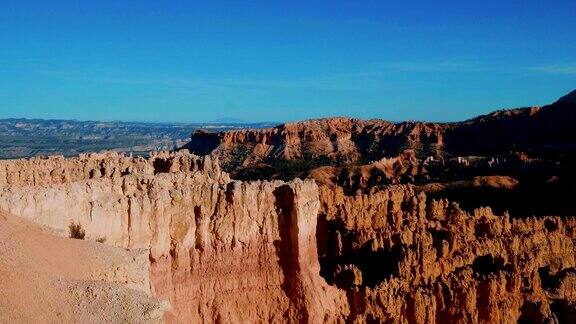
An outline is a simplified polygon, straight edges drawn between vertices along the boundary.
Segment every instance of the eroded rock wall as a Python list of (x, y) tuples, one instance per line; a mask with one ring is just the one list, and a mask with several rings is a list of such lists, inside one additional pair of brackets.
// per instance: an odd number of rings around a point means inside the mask
[[(155, 294), (171, 301), (172, 309), (165, 319), (176, 322), (305, 322), (333, 321), (345, 317), (348, 312), (344, 292), (328, 285), (321, 276), (316, 245), (316, 222), (319, 205), (317, 185), (312, 181), (272, 182), (255, 182), (245, 183), (231, 180), (210, 157), (201, 158), (182, 152), (174, 154), (161, 153), (146, 160), (114, 155), (99, 156), (95, 162), (91, 158), (6, 161), (2, 166), (6, 172), (0, 194), (0, 209), (54, 229), (65, 235), (71, 222), (81, 225), (89, 239), (105, 239), (107, 244), (131, 248), (150, 248), (152, 287)], [(100, 176), (91, 176), (91, 170), (100, 170)]]
[(160, 173), (189, 172), (215, 169), (212, 173), (219, 172), (219, 166), (208, 159), (204, 168), (204, 161), (184, 151), (175, 153), (162, 152), (152, 152), (148, 158), (127, 156), (123, 153), (112, 152), (84, 154), (73, 158), (67, 158), (60, 156), (37, 157), (29, 159), (8, 160), (0, 161), (0, 186), (5, 187), (37, 186), (70, 183), (89, 179), (116, 178), (131, 174), (153, 175)]
[(0, 209), (54, 229), (66, 236), (71, 222), (82, 225), (88, 239), (105, 239), (107, 244), (130, 248), (149, 248), (152, 291), (158, 296), (168, 299), (173, 306), (164, 319), (173, 322), (392, 322), (396, 323), (495, 322), (574, 322), (576, 295), (576, 219), (572, 217), (514, 217), (495, 215), (486, 207), (467, 213), (454, 203), (430, 200), (411, 186), (395, 185), (353, 193), (338, 186), (318, 185), (311, 180), (241, 182), (231, 180), (211, 157), (201, 158), (184, 152), (154, 154), (148, 159), (132, 158), (116, 154), (89, 156), (72, 159), (54, 158), (0, 162)]
[(198, 154), (217, 154), (225, 169), (244, 179), (254, 179), (253, 173), (257, 170), (261, 177), (280, 176), (292, 168), (309, 171), (318, 166), (352, 164), (357, 166), (371, 163), (386, 158), (394, 158), (408, 150), (414, 151), (419, 159), (478, 156), (496, 157), (516, 152), (529, 152), (531, 156), (556, 159), (572, 158), (566, 163), (571, 163), (576, 153), (576, 131), (573, 126), (576, 121), (576, 90), (549, 105), (498, 111), (461, 122), (437, 123), (408, 121), (397, 123), (377, 119), (363, 120), (341, 117), (317, 119), (279, 125), (272, 128), (252, 130), (237, 130), (212, 133), (202, 130), (193, 133), (190, 142), (182, 147)]
[(427, 146), (442, 147), (445, 127), (440, 124), (417, 122), (405, 122), (396, 124), (382, 120), (363, 120), (348, 118), (326, 118), (285, 124), (272, 128), (256, 130), (242, 130), (211, 133), (204, 131), (197, 131), (192, 135), (191, 142), (184, 146), (192, 152), (196, 152), (200, 154), (215, 154), (231, 168), (256, 166), (259, 162), (282, 161), (295, 161), (322, 157), (331, 162), (343, 161), (356, 162), (361, 160), (368, 161), (374, 161), (386, 157), (393, 157), (415, 144)]
[(576, 217), (548, 217), (512, 219), (508, 216), (493, 215), (489, 208), (478, 209), (472, 214), (466, 213), (455, 204), (447, 201), (428, 201), (424, 193), (416, 194), (412, 186), (391, 186), (386, 189), (347, 197), (340, 187), (320, 187), (321, 207), (318, 239), (323, 276), (332, 284), (346, 290), (351, 311), (349, 321), (365, 322), (432, 323), (461, 322), (510, 323), (524, 320), (535, 322), (574, 320), (576, 265), (575, 261)]

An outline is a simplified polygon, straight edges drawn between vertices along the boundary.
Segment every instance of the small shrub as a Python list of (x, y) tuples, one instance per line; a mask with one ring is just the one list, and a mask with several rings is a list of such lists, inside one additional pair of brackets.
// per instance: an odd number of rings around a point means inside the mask
[(106, 237), (101, 237), (96, 240), (98, 243), (105, 243), (106, 241)]
[(80, 223), (76, 224), (73, 222), (71, 222), (69, 226), (70, 238), (79, 239), (84, 239), (85, 237), (85, 230), (83, 230), (81, 225)]

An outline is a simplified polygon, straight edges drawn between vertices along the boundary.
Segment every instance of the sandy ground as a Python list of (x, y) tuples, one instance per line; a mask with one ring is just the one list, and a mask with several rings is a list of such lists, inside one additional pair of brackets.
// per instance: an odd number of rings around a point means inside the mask
[(149, 285), (148, 254), (146, 250), (136, 250), (132, 251), (108, 246), (100, 243), (59, 237), (49, 234), (34, 224), (10, 215), (0, 214), (0, 323), (7, 323), (132, 323), (152, 323), (159, 322), (169, 305), (165, 302), (149, 296)]

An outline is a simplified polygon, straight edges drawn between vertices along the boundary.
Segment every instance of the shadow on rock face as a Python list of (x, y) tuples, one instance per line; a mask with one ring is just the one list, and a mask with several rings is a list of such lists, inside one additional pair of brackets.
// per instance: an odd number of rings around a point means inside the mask
[(154, 174), (165, 173), (171, 172), (170, 171), (171, 163), (169, 160), (160, 158), (156, 158), (153, 162)]
[(346, 289), (353, 286), (368, 287), (372, 288), (389, 279), (399, 274), (399, 264), (403, 260), (405, 245), (397, 244), (389, 248), (374, 247), (371, 240), (356, 249), (352, 247), (355, 233), (341, 229), (337, 221), (326, 221), (324, 217), (320, 217), (318, 225), (317, 238), (321, 269), (320, 275), (325, 278), (328, 283), (342, 289)]

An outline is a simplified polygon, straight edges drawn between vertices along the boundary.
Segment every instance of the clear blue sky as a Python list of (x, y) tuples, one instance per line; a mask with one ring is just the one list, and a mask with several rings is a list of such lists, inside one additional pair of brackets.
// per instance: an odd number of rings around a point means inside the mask
[(140, 0), (56, 1), (0, 0), (0, 118), (14, 117), (162, 121), (205, 121), (225, 117), (256, 121), (279, 121), (341, 115), (365, 118), (440, 120), (459, 120), (500, 108), (545, 104), (576, 88), (576, 1), (493, 1), (220, 1)]

